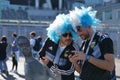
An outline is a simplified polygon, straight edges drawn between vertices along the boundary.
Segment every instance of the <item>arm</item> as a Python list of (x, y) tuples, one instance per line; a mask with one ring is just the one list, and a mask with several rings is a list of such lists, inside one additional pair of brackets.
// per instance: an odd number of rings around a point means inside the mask
[[(101, 46), (102, 46), (100, 51), (101, 51), (104, 56), (103, 55), (104, 59), (98, 59), (92, 56), (89, 57), (91, 58), (87, 61), (99, 68), (104, 69), (102, 70), (112, 71), (114, 68), (115, 63), (114, 60), (113, 48), (113, 44), (111, 39), (109, 38), (105, 39), (104, 39), (101, 44)], [(81, 52), (78, 52), (75, 56), (74, 54), (74, 58), (78, 59), (76, 60), (81, 60), (86, 61), (86, 54)]]
[(102, 41), (99, 46), (100, 46), (101, 51), (100, 49), (100, 51), (104, 54), (104, 60), (97, 59), (93, 57), (91, 57), (91, 60), (89, 62), (95, 65), (96, 66), (97, 66), (102, 69), (110, 71), (112, 71), (114, 67), (115, 63), (114, 56), (113, 43), (111, 39), (110, 38), (106, 38), (103, 40)]
[(48, 45), (49, 43), (49, 38), (47, 38), (44, 44), (38, 53), (39, 53), (40, 56), (40, 60), (50, 68), (53, 64), (46, 56), (45, 58), (46, 53), (45, 53)]
[[(110, 71), (112, 71), (114, 68), (115, 63), (114, 62), (114, 55), (112, 54), (106, 53), (104, 56), (105, 59), (104, 60), (95, 58), (96, 57), (90, 56), (90, 60), (87, 61), (89, 62), (97, 67), (98, 67), (105, 70)], [(78, 53), (73, 56), (73, 58), (78, 59), (76, 60), (81, 60), (86, 61), (86, 57), (87, 55), (83, 53), (78, 52)]]
[(47, 57), (41, 57), (40, 60), (46, 65), (50, 68), (53, 64)]
[(70, 55), (69, 58), (70, 62), (72, 62), (76, 71), (79, 73), (81, 72), (80, 68), (81, 70), (79, 63), (78, 65), (78, 60)]
[(43, 58), (41, 57), (45, 56), (46, 53), (45, 52), (49, 43), (48, 44), (49, 40), (48, 38), (47, 38), (44, 43), (44, 44), (38, 53), (39, 53), (40, 58)]
[(90, 60), (89, 61), (89, 62), (98, 67), (105, 70), (112, 71), (114, 68), (114, 63), (115, 65), (114, 60), (114, 55), (112, 54), (106, 53), (106, 55), (104, 55), (105, 60), (97, 59), (93, 57), (92, 56)]

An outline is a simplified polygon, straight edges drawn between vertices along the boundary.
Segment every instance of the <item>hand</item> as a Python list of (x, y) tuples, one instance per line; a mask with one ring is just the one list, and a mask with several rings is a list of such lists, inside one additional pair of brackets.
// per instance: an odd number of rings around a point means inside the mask
[(50, 60), (46, 57), (43, 57), (39, 59), (43, 62), (43, 63), (47, 65), (49, 61)]
[(73, 64), (77, 63), (78, 60), (71, 55), (68, 56), (68, 57), (71, 63), (72, 62)]
[(86, 59), (86, 54), (81, 51), (77, 51), (75, 55), (73, 55), (73, 59), (74, 58), (77, 60), (81, 60), (85, 61)]

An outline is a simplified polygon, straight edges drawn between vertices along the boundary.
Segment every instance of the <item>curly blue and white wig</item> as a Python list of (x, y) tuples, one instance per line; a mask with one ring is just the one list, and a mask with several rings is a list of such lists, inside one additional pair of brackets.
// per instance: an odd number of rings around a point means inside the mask
[(75, 41), (78, 37), (78, 36), (75, 31), (74, 31), (71, 23), (70, 20), (69, 16), (64, 14), (59, 14), (58, 16), (57, 14), (55, 21), (54, 19), (53, 23), (51, 23), (47, 29), (47, 35), (53, 42), (58, 43), (58, 42), (60, 39), (62, 34), (67, 33), (65, 32), (70, 32), (72, 35), (74, 40), (75, 38)]
[(81, 7), (81, 9), (80, 9), (76, 7), (75, 8), (75, 9), (71, 11), (70, 10), (69, 16), (70, 14), (70, 20), (72, 24), (75, 31), (76, 31), (76, 27), (75, 29), (76, 26), (80, 26), (85, 28), (89, 26), (93, 27), (97, 27), (95, 26), (98, 25), (100, 22), (101, 21), (94, 16), (96, 16), (96, 12), (98, 11), (92, 10), (92, 7), (84, 8), (86, 7)]

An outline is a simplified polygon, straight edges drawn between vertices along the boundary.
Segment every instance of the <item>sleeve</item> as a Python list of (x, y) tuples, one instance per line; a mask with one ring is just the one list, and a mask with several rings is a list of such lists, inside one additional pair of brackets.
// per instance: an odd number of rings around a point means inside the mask
[(35, 41), (37, 40), (34, 39), (30, 39), (30, 45), (33, 46), (35, 45)]
[(49, 39), (47, 38), (44, 43), (41, 49), (40, 48), (39, 54), (40, 58), (44, 56), (45, 56), (46, 53), (45, 52), (47, 48)]
[[(66, 75), (71, 75), (74, 71), (74, 65), (70, 62), (68, 56), (66, 59), (66, 62), (64, 66), (59, 66), (59, 70), (57, 71), (60, 71), (61, 74)], [(71, 50), (72, 51), (77, 50), (78, 52), (79, 48), (79, 45), (74, 42), (72, 44), (64, 49), (66, 50), (64, 51)], [(64, 52), (63, 51), (63, 53), (64, 53)]]
[(13, 42), (14, 46), (18, 45), (17, 44), (17, 41), (15, 39)]
[(113, 42), (110, 38), (106, 38), (102, 40), (101, 46), (101, 50), (104, 54), (108, 53), (113, 54), (114, 53), (113, 46)]
[[(46, 55), (46, 53), (45, 53), (48, 45), (49, 43), (49, 38), (47, 38), (44, 43), (40, 51), (39, 52), (40, 58)], [(49, 68), (54, 64), (50, 61), (49, 62), (47, 65)]]

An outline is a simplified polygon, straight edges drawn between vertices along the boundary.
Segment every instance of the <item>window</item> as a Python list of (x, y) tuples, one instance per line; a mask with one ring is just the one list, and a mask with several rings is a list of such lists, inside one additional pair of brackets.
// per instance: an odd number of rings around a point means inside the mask
[(105, 20), (112, 20), (112, 11), (106, 11), (105, 14)]
[(96, 15), (98, 19), (102, 20), (102, 12), (97, 12), (97, 15)]

